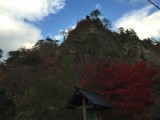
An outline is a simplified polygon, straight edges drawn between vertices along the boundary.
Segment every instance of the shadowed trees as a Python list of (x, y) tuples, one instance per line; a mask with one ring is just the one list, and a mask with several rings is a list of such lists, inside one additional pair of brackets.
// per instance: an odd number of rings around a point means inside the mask
[(5, 88), (0, 87), (0, 119), (3, 120), (13, 120), (14, 118), (13, 117), (15, 114), (15, 106), (12, 100), (10, 95), (9, 94), (6, 90)]
[(0, 59), (2, 56), (3, 52), (0, 48)]

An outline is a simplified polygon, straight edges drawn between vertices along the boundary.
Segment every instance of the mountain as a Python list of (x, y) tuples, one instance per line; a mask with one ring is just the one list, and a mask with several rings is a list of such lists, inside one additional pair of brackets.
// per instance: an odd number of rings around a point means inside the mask
[(131, 63), (135, 62), (142, 61), (148, 62), (153, 65), (160, 65), (160, 56), (159, 49), (158, 45), (154, 43), (150, 38), (142, 40), (138, 38), (138, 37), (133, 29), (129, 29), (125, 30), (123, 28), (119, 28), (119, 32), (114, 32), (109, 29), (107, 29), (104, 25), (103, 21), (99, 18), (91, 18), (87, 16), (86, 19), (84, 19), (77, 23), (77, 24), (76, 28), (69, 33), (68, 38), (64, 41), (63, 45), (67, 47), (66, 51), (70, 50), (69, 51), (73, 58), (78, 58), (79, 60), (79, 56), (87, 58), (90, 57), (90, 59), (99, 60), (123, 61), (125, 61)]
[[(52, 120), (54, 117), (58, 120), (68, 120), (72, 119), (77, 120), (81, 120), (82, 118), (81, 111), (72, 111), (68, 110), (64, 107), (73, 91), (73, 85), (81, 85), (81, 81), (90, 80), (94, 83), (96, 75), (102, 75), (97, 79), (102, 78), (104, 74), (99, 74), (101, 68), (108, 67), (113, 64), (117, 65), (124, 63), (128, 66), (138, 62), (147, 63), (150, 67), (154, 68), (159, 69), (160, 65), (160, 43), (149, 38), (144, 40), (139, 39), (137, 35), (134, 30), (130, 29), (124, 30), (124, 28), (119, 28), (117, 32), (111, 30), (111, 26), (110, 21), (105, 18), (101, 19), (99, 11), (95, 11), (84, 19), (82, 19), (77, 23), (76, 28), (68, 32), (68, 36), (67, 36), (62, 44), (58, 44), (59, 41), (48, 38), (42, 40), (38, 40), (34, 47), (30, 49), (22, 48), (16, 51), (10, 51), (8, 55), (9, 57), (4, 63), (0, 63), (0, 86), (4, 86), (11, 101), (13, 101), (15, 107), (11, 106), (5, 110), (6, 114), (10, 109), (14, 109), (16, 114), (13, 114), (15, 120), (26, 120), (30, 119), (37, 120)], [(160, 87), (159, 77), (160, 79), (159, 72), (156, 77), (156, 81), (153, 87), (152, 85), (150, 86), (155, 88), (153, 92), (156, 101), (152, 111), (155, 116), (160, 114), (159, 108), (160, 108), (159, 100), (160, 98)], [(125, 73), (120, 67), (120, 71)], [(6, 101), (1, 100), (1, 104)], [(115, 84), (115, 88), (117, 87)]]

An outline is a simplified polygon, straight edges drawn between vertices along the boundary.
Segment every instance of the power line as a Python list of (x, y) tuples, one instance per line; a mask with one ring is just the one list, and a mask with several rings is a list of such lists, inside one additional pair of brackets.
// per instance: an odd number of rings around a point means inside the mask
[(160, 7), (156, 5), (156, 4), (149, 0), (148, 0), (149, 2), (159, 9), (160, 9)]

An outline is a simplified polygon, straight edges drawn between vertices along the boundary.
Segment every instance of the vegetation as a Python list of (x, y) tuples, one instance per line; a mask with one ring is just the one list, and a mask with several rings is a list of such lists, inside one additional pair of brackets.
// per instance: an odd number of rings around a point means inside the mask
[(12, 118), (15, 114), (15, 106), (11, 98), (10, 97), (10, 96), (5, 89), (6, 88), (0, 88), (0, 118), (3, 120), (12, 120)]
[(131, 65), (123, 63), (109, 64), (99, 63), (96, 65), (94, 64), (86, 65), (85, 69), (84, 78), (81, 82), (82, 86), (86, 88), (91, 89), (101, 94), (107, 98), (112, 104), (115, 107), (110, 115), (110, 119), (114, 119), (131, 120), (129, 119), (138, 120), (149, 120), (151, 119), (149, 114), (150, 108), (153, 104), (153, 94), (152, 96), (154, 78), (156, 74), (156, 69), (150, 68), (145, 65), (146, 64), (139, 63), (133, 64)]
[[(159, 51), (160, 49), (160, 44), (152, 39), (140, 40), (133, 29), (129, 29), (119, 28), (118, 32), (111, 31), (111, 22), (105, 18), (101, 19), (101, 14), (99, 10), (94, 10), (91, 14), (86, 16), (86, 18), (79, 21), (74, 30), (70, 30), (69, 33), (64, 33), (64, 42), (59, 45), (58, 41), (48, 37), (46, 39), (38, 40), (36, 44), (31, 49), (21, 48), (15, 51), (11, 51), (7, 54), (9, 56), (5, 62), (0, 64), (0, 86), (3, 86), (3, 89), (0, 89), (0, 117), (4, 120), (54, 120), (52, 119), (61, 120), (68, 120), (72, 119), (77, 120), (82, 120), (82, 112), (78, 110), (68, 110), (65, 106), (74, 90), (73, 85), (82, 85), (105, 96), (115, 107), (110, 117), (111, 120), (117, 120), (122, 119), (129, 120), (131, 116), (137, 120), (148, 120), (149, 118), (153, 118), (159, 115), (160, 111), (160, 83), (159, 79), (160, 55)], [(0, 50), (0, 59), (2, 56), (2, 50)]]

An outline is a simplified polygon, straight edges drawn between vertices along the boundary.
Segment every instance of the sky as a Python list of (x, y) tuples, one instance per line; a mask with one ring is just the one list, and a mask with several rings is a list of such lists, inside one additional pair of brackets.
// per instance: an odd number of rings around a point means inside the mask
[[(43, 39), (49, 36), (54, 39), (62, 41), (62, 35), (60, 34), (62, 30), (66, 30), (71, 28), (75, 28), (77, 22), (81, 19), (85, 18), (85, 16), (90, 14), (90, 12), (96, 9), (100, 9), (102, 16), (110, 20), (112, 24), (112, 30), (116, 32), (118, 28), (123, 27), (127, 29), (131, 28), (135, 30), (140, 39), (155, 37), (158, 41), (160, 38), (160, 10), (158, 9), (146, 0), (0, 0), (0, 47), (4, 52), (4, 56), (10, 51), (16, 50), (22, 47), (31, 48), (38, 40)], [(151, 1), (160, 6), (160, 0), (153, 0)]]

